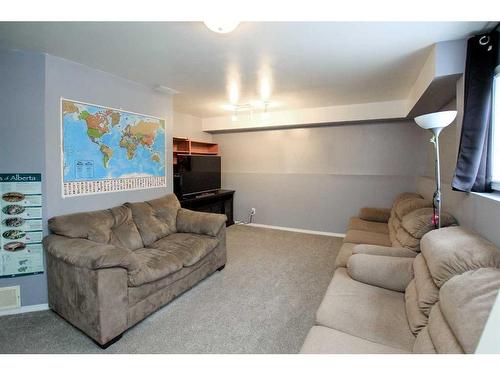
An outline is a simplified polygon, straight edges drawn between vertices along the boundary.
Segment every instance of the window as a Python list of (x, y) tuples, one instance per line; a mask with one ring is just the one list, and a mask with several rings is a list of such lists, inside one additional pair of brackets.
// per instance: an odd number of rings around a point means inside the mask
[(500, 71), (495, 76), (494, 80), (493, 89), (492, 123), (493, 127), (492, 142), (492, 188), (495, 190), (500, 190)]

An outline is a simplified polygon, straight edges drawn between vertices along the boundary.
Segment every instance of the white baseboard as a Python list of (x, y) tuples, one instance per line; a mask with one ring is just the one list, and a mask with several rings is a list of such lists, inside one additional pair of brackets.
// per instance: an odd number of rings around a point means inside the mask
[(49, 308), (48, 304), (39, 304), (37, 305), (33, 305), (23, 306), (19, 308), (14, 309), (0, 310), (0, 316), (14, 315), (19, 314), (38, 311), (48, 310)]
[(287, 227), (275, 226), (254, 223), (250, 223), (248, 224), (244, 224), (246, 225), (256, 227), (260, 227), (264, 228), (280, 230), (296, 232), (309, 234), (313, 234), (327, 236), (344, 238), (346, 234), (340, 233), (317, 231), (304, 229)]

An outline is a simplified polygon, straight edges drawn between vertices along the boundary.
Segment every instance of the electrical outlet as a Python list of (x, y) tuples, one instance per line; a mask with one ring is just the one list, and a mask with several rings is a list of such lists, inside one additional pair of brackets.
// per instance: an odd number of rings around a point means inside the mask
[(250, 215), (252, 215), (252, 216), (256, 214), (256, 209), (255, 208), (251, 208)]

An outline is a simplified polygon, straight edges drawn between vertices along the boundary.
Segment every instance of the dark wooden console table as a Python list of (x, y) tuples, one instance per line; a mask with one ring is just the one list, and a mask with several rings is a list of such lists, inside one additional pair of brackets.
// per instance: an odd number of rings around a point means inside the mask
[(181, 207), (196, 211), (214, 213), (225, 214), (227, 217), (226, 226), (234, 225), (233, 208), (234, 190), (218, 190), (217, 192), (202, 194), (196, 196), (180, 199)]

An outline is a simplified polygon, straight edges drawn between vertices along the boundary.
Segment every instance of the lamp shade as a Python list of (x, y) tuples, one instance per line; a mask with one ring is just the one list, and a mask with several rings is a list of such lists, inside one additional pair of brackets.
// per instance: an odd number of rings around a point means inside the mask
[(415, 117), (415, 121), (420, 127), (424, 129), (428, 129), (443, 128), (451, 124), (455, 119), (457, 115), (456, 109), (451, 111), (446, 111), (436, 112), (428, 114)]

